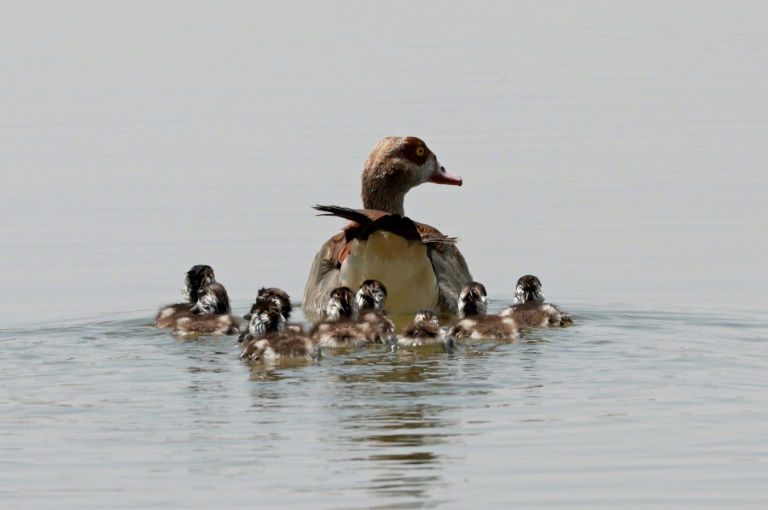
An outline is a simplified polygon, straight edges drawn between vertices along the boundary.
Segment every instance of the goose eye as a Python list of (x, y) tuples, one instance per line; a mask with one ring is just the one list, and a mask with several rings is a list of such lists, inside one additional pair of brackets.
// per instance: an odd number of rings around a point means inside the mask
[(416, 155), (419, 157), (423, 157), (425, 153), (425, 151), (424, 147), (418, 147), (416, 150)]

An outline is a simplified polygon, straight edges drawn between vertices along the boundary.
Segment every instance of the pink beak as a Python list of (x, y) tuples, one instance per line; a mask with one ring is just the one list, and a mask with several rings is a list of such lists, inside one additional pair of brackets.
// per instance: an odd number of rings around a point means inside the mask
[(430, 182), (440, 184), (454, 185), (461, 186), (463, 182), (461, 177), (457, 175), (453, 174), (449, 172), (441, 165), (437, 161), (437, 169), (430, 176), (428, 180)]

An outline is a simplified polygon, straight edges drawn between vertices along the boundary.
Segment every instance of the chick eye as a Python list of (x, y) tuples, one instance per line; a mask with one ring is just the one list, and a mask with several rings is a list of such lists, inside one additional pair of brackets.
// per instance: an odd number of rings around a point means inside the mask
[(425, 152), (425, 151), (424, 147), (418, 147), (416, 150), (416, 154), (419, 158), (420, 157), (424, 156)]

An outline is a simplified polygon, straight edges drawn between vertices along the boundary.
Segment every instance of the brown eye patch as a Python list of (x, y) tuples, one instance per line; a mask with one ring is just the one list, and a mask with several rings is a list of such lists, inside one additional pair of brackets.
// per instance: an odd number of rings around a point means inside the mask
[(423, 165), (431, 153), (424, 142), (418, 138), (414, 137), (407, 137), (403, 139), (402, 147), (403, 155), (410, 161), (418, 165)]

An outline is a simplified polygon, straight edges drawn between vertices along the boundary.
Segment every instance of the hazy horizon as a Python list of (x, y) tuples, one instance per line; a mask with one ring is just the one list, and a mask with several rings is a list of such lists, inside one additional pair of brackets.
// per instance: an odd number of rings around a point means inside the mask
[(464, 178), (463, 188), (423, 185), (406, 197), (406, 213), (457, 238), (476, 280), (484, 282), (492, 296), (509, 296), (520, 274), (538, 274), (551, 301), (616, 302), (759, 309), (767, 305), (765, 172), (768, 132), (766, 8), (754, 3), (707, 5), (691, 2), (495, 4), (491, 3), (273, 4), (37, 2), (18, 4), (0, 22), (3, 113), (2, 256), (7, 285), (0, 302), (0, 323), (22, 323), (60, 316), (153, 308), (178, 299), (184, 271), (194, 264), (210, 263), (234, 299), (251, 299), (261, 285), (284, 287), (299, 301), (314, 252), (343, 222), (315, 216), (312, 204), (359, 205), (359, 173), (370, 149), (385, 135), (421, 136), (448, 169)]

